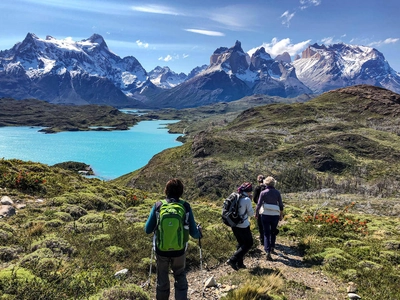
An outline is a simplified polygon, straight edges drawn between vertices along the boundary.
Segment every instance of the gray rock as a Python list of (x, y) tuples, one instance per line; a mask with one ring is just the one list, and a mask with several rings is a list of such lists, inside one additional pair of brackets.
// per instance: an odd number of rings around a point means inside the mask
[(350, 282), (348, 283), (347, 292), (350, 293), (356, 293), (357, 291), (357, 286), (354, 282)]
[(16, 214), (16, 211), (14, 207), (10, 205), (2, 205), (0, 208), (0, 216), (3, 217), (10, 217)]
[(218, 285), (213, 275), (212, 277), (208, 278), (205, 282), (204, 287), (207, 288), (212, 287), (216, 287)]
[(12, 205), (15, 203), (12, 200), (9, 196), (2, 196), (0, 201), (2, 205)]
[(348, 295), (349, 299), (353, 299), (351, 300), (356, 299), (361, 299), (361, 298), (358, 294), (354, 293), (348, 293)]
[(115, 273), (114, 276), (117, 278), (123, 278), (127, 276), (129, 272), (129, 270), (125, 268), (126, 269), (123, 269)]

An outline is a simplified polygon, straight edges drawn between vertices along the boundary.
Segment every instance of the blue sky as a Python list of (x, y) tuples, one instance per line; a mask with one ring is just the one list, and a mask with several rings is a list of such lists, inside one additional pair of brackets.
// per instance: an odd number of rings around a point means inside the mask
[(292, 55), (299, 54), (310, 44), (316, 43), (325, 45), (339, 42), (358, 45), (371, 46), (381, 51), (393, 69), (400, 72), (400, 27), (398, 19), (400, 8), (400, 0), (249, 0), (245, 1), (233, 0), (149, 0), (145, 1), (123, 0), (94, 1), (84, 0), (1, 0), (0, 50), (10, 49), (14, 44), (23, 40), (29, 31), (44, 39), (48, 34), (58, 39), (71, 38), (76, 41), (88, 38), (95, 32), (103, 36), (110, 50), (121, 57), (134, 56), (148, 72), (157, 66), (169, 66), (173, 71), (187, 73), (197, 66), (208, 64), (211, 55), (218, 47), (231, 47), (239, 39), (245, 52), (263, 44), (272, 57), (285, 51)]

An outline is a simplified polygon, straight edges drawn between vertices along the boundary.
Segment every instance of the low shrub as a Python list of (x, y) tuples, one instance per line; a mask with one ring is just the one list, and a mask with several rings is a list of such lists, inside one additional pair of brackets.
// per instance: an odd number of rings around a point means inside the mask
[(127, 285), (119, 286), (115, 286), (109, 289), (104, 290), (100, 294), (99, 300), (118, 300), (122, 299), (127, 300), (150, 300), (150, 299), (149, 295), (145, 292), (144, 293), (143, 289), (138, 286), (134, 284), (125, 284)]

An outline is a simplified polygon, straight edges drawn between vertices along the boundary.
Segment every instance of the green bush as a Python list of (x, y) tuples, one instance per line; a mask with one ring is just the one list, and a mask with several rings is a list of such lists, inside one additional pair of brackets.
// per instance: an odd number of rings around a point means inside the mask
[(128, 285), (120, 286), (115, 286), (102, 292), (101, 292), (99, 300), (118, 300), (122, 299), (127, 300), (150, 300), (150, 299), (149, 295), (145, 292), (144, 293), (143, 289), (138, 286), (134, 284), (126, 284)]

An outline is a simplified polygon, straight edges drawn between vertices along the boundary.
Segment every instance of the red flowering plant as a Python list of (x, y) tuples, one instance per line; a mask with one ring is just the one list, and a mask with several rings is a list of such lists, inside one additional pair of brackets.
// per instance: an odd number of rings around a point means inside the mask
[(364, 235), (368, 235), (367, 221), (355, 217), (348, 213), (350, 209), (354, 207), (356, 203), (352, 202), (346, 206), (340, 211), (336, 213), (323, 212), (319, 213), (316, 210), (313, 215), (309, 214), (305, 215), (302, 221), (311, 225), (315, 225), (319, 230), (317, 231), (329, 231), (334, 236), (341, 236), (345, 233), (355, 233)]
[(45, 187), (46, 179), (40, 174), (35, 172), (21, 171), (23, 170), (17, 171), (10, 171), (4, 172), (0, 178), (0, 185), (4, 188), (15, 189), (25, 193), (34, 193), (41, 192), (45, 191)]
[(128, 207), (137, 206), (142, 203), (143, 203), (146, 198), (147, 198), (147, 194), (145, 192), (138, 190), (133, 190), (127, 194), (125, 198), (125, 202), (127, 206)]

